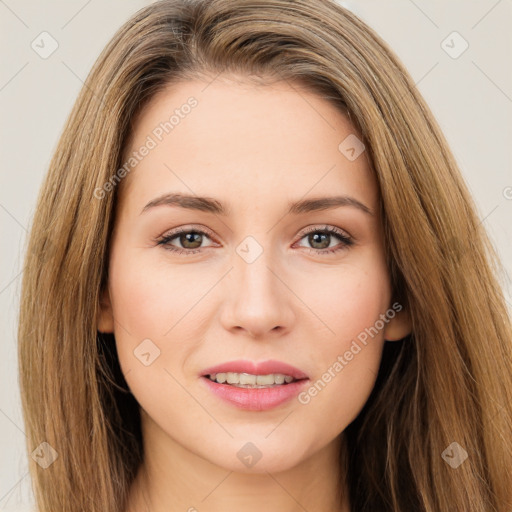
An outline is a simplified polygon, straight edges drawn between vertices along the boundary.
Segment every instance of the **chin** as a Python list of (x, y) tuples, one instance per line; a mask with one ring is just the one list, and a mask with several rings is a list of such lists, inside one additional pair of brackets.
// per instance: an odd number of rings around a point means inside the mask
[[(271, 441), (264, 437), (250, 436), (251, 440), (235, 441), (232, 440), (222, 451), (214, 456), (210, 453), (208, 458), (212, 463), (234, 472), (248, 474), (258, 474), (275, 473), (288, 470), (300, 464), (307, 456), (302, 449), (294, 445), (284, 445), (285, 441), (277, 436)], [(226, 457), (229, 452), (230, 456)]]

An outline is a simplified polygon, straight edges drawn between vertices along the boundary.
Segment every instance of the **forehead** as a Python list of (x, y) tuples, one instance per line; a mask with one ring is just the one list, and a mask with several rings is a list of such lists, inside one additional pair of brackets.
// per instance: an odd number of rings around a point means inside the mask
[[(286, 202), (309, 195), (314, 196), (337, 193), (356, 195), (373, 209), (378, 199), (376, 182), (358, 133), (350, 121), (334, 104), (294, 83), (281, 81), (266, 85), (218, 78), (211, 81), (193, 80), (172, 84), (151, 99), (135, 120), (130, 144), (124, 150), (123, 161), (134, 163), (123, 185), (127, 200), (148, 201), (165, 192), (180, 192), (217, 197), (228, 205), (246, 206), (252, 201)], [(356, 147), (357, 154), (345, 152), (348, 146)]]

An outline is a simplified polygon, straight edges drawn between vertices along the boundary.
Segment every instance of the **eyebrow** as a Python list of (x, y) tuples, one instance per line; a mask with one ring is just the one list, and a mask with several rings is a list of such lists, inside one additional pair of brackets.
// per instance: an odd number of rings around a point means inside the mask
[[(209, 197), (202, 197), (180, 193), (167, 193), (152, 200), (143, 207), (141, 214), (157, 206), (176, 206), (185, 209), (203, 211), (209, 213), (225, 216), (229, 215), (229, 209), (217, 200)], [(367, 206), (358, 200), (350, 196), (344, 195), (338, 196), (322, 197), (310, 199), (289, 203), (289, 208), (287, 214), (291, 214), (298, 215), (310, 212), (326, 210), (347, 206), (356, 208), (369, 215), (374, 215), (374, 212)]]

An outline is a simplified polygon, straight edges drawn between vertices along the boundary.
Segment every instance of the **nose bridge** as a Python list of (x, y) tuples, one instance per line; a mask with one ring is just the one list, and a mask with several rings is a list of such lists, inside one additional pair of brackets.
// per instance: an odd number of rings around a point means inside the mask
[(285, 286), (278, 277), (281, 266), (275, 257), (275, 250), (265, 245), (270, 243), (271, 237), (264, 235), (247, 235), (236, 248), (234, 257), (227, 309), (230, 313), (225, 318), (228, 323), (227, 327), (241, 327), (254, 334), (264, 334), (277, 327), (289, 327), (291, 316), (290, 304), (286, 297)]
[(241, 283), (242, 291), (245, 287), (249, 300), (252, 296), (258, 300), (258, 295), (267, 300), (271, 299), (279, 294), (275, 275), (270, 269), (278, 266), (278, 262), (276, 262), (274, 249), (270, 247), (270, 237), (262, 235), (247, 235), (236, 248), (237, 256), (234, 263), (235, 279)]

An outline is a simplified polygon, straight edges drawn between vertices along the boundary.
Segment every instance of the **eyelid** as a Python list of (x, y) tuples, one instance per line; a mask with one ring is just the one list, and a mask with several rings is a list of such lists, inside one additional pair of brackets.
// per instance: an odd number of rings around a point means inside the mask
[(177, 228), (171, 229), (165, 232), (155, 240), (160, 240), (164, 238), (173, 237), (173, 238), (181, 233), (185, 232), (185, 233), (193, 231), (207, 234), (210, 238), (215, 239), (214, 232), (202, 225), (191, 224), (189, 225), (181, 226)]
[(323, 231), (327, 231), (327, 232), (345, 236), (346, 238), (355, 239), (347, 231), (343, 229), (332, 225), (326, 224), (322, 225), (316, 224), (315, 225), (309, 226), (303, 229), (300, 233), (300, 238), (312, 232)]

